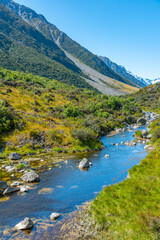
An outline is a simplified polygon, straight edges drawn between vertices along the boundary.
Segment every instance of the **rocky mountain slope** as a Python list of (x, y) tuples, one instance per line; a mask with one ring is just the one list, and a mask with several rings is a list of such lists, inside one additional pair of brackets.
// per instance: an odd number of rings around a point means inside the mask
[[(19, 5), (11, 0), (0, 0), (1, 8), (2, 9), (0, 17), (2, 21), (4, 21), (4, 17), (2, 13), (5, 12), (8, 14), (7, 19), (10, 19), (12, 14), (11, 26), (17, 26), (21, 25), (18, 31), (23, 31), (23, 35), (13, 31), (8, 32), (12, 32), (12, 36), (5, 31), (9, 26), (4, 27), (1, 32), (6, 39), (2, 41), (4, 42), (7, 40), (12, 42), (8, 44), (9, 48), (7, 54), (8, 61), (12, 62), (11, 66), (15, 64), (14, 68), (16, 68), (18, 63), (20, 70), (24, 70), (43, 76), (56, 79), (63, 82), (76, 85), (75, 86), (87, 87), (92, 86), (97, 88), (104, 93), (109, 94), (114, 94), (118, 95), (128, 92), (129, 86), (133, 86), (132, 91), (137, 91), (137, 87), (142, 87), (119, 75), (112, 70), (98, 57), (87, 50), (71, 39), (52, 24), (47, 21), (43, 16), (24, 6)], [(101, 80), (95, 80), (91, 73), (90, 69), (96, 71), (96, 74), (104, 74)], [(34, 38), (37, 34), (39, 39), (43, 39), (43, 46), (40, 46), (40, 49), (37, 49), (39, 43), (33, 42), (33, 38), (37, 41), (39, 40)], [(26, 33), (32, 38), (27, 46), (24, 40)], [(29, 59), (33, 59), (33, 55), (34, 53), (34, 64), (26, 62), (25, 54), (27, 54)], [(10, 47), (10, 45), (16, 45), (16, 51), (10, 51)], [(39, 51), (33, 53), (31, 49), (28, 49), (29, 46)], [(25, 48), (23, 56), (19, 56), (22, 51), (25, 44)], [(3, 61), (2, 67), (7, 67), (4, 62)], [(85, 65), (87, 70), (84, 71), (83, 65)], [(108, 79), (106, 85), (104, 77)], [(17, 58), (15, 62), (13, 56)], [(43, 54), (43, 56), (38, 56), (39, 54)], [(53, 66), (51, 61), (50, 60), (54, 61)], [(77, 61), (83, 64), (77, 64)], [(67, 70), (64, 67), (70, 70), (66, 73)], [(120, 85), (117, 89), (117, 84), (119, 85), (120, 81)], [(31, 30), (25, 31), (26, 28)], [(19, 24), (15, 24), (17, 20)], [(72, 78), (69, 82), (68, 78)], [(13, 40), (17, 42), (12, 43)], [(19, 43), (18, 39), (21, 39)], [(45, 48), (44, 45), (44, 40), (45, 42)], [(64, 66), (59, 66), (60, 64)], [(62, 77), (62, 73), (64, 73)]]
[(123, 77), (126, 78), (132, 82), (133, 82), (139, 86), (144, 87), (146, 86), (146, 84), (139, 80), (128, 72), (127, 71), (126, 69), (113, 62), (108, 58), (106, 57), (100, 57), (102, 56), (98, 57), (110, 68), (118, 74)]
[(111, 61), (109, 58), (100, 56), (98, 57), (102, 60), (103, 60), (106, 65), (111, 69), (122, 77), (129, 79), (132, 83), (133, 82), (139, 86), (144, 87), (148, 85), (153, 84), (160, 82), (160, 78), (155, 79), (153, 80), (145, 78), (139, 77), (138, 76), (133, 74), (132, 72), (128, 70), (123, 66), (117, 64)]

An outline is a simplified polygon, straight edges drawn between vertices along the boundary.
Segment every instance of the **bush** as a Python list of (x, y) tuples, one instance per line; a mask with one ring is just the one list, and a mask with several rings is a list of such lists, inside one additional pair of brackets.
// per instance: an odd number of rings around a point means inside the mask
[(152, 131), (152, 140), (151, 138), (152, 142), (155, 142), (160, 139), (160, 126), (156, 126)]
[(89, 145), (88, 144), (89, 142), (96, 139), (96, 134), (91, 130), (90, 129), (80, 128), (81, 129), (76, 129), (72, 131), (72, 136), (76, 139), (78, 139), (81, 143)]
[(29, 134), (30, 138), (37, 139), (35, 138), (39, 137), (39, 133), (40, 135), (39, 131), (35, 130), (31, 130)]
[(135, 136), (139, 138), (142, 138), (142, 131), (138, 130), (135, 131)]
[(63, 112), (65, 116), (70, 117), (77, 117), (81, 115), (82, 115), (82, 111), (81, 113), (78, 107), (68, 106), (67, 106), (64, 111), (65, 112)]
[(7, 104), (2, 100), (0, 100), (0, 134), (5, 133), (14, 129), (15, 128), (14, 117), (12, 112), (10, 111), (9, 111), (8, 107), (4, 106)]

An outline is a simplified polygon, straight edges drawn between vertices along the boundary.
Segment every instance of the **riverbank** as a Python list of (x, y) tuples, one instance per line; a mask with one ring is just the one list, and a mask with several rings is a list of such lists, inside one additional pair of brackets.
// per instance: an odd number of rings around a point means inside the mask
[[(105, 188), (95, 200), (77, 212), (75, 212), (66, 222), (66, 218), (61, 224), (61, 228), (59, 233), (60, 239), (109, 239), (115, 240), (124, 239), (128, 240), (137, 239), (159, 239), (160, 235), (160, 210), (159, 206), (160, 198), (159, 192), (160, 186), (160, 150), (156, 150), (149, 154), (139, 165), (132, 168), (129, 172), (129, 178), (121, 183)], [(48, 239), (50, 239), (48, 234)]]
[[(79, 163), (82, 159), (82, 155), (77, 156), (64, 164), (63, 162), (54, 167), (49, 171), (45, 171), (38, 173), (41, 180), (39, 184), (36, 184), (34, 190), (30, 189), (26, 194), (14, 194), (8, 201), (1, 203), (1, 215), (5, 214), (5, 218), (0, 218), (0, 224), (2, 231), (11, 230), (15, 225), (26, 217), (31, 218), (34, 224), (32, 231), (29, 236), (22, 232), (15, 233), (17, 237), (11, 232), (4, 236), (4, 239), (8, 239), (13, 236), (16, 239), (39, 239), (43, 239), (42, 237), (47, 233), (55, 234), (55, 222), (50, 221), (49, 217), (52, 212), (56, 212), (60, 213), (63, 219), (65, 215), (76, 210), (77, 206), (81, 206), (85, 202), (94, 199), (102, 190), (106, 185), (112, 185), (125, 180), (128, 174), (128, 170), (132, 168), (135, 164), (139, 164), (141, 160), (145, 157), (147, 153), (142, 144), (138, 143), (135, 147), (123, 144), (122, 141), (132, 141), (133, 139), (134, 130), (130, 131), (121, 132), (111, 138), (107, 136), (102, 138), (101, 140), (106, 147), (102, 151), (90, 153), (82, 153), (84, 157), (94, 164), (87, 171), (83, 171), (78, 168)], [(109, 154), (110, 158), (105, 158), (106, 154)], [(16, 222), (13, 217), (14, 215), (16, 218)], [(45, 190), (51, 190), (48, 192)]]

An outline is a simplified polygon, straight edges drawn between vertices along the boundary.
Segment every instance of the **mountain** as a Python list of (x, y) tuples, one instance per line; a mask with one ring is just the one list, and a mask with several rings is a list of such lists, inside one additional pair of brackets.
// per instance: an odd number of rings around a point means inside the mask
[(137, 85), (141, 87), (145, 87), (146, 85), (145, 83), (138, 79), (127, 71), (124, 67), (117, 64), (113, 62), (108, 58), (106, 57), (100, 57), (102, 56), (98, 57), (111, 69), (122, 77), (126, 78), (132, 82), (133, 82)]
[(109, 58), (100, 56), (98, 57), (102, 60), (103, 60), (106, 65), (111, 69), (122, 77), (126, 78), (133, 82), (139, 86), (144, 87), (148, 85), (153, 84), (160, 82), (160, 78), (159, 78), (152, 80), (145, 78), (137, 77), (139, 76), (135, 75), (124, 67), (124, 66), (116, 64), (117, 63), (112, 62)]
[(118, 95), (135, 92), (142, 86), (139, 82), (133, 82), (125, 77), (121, 76), (108, 67), (99, 57), (92, 53), (70, 38), (66, 34), (62, 32), (54, 25), (48, 22), (45, 17), (26, 7), (18, 4), (11, 0), (0, 0), (0, 23), (1, 27), (0, 34), (0, 57), (1, 55), (0, 62), (1, 66), (9, 69), (27, 71), (42, 76), (55, 79), (62, 82), (79, 87), (84, 87), (92, 89), (96, 88), (104, 94), (114, 95)]

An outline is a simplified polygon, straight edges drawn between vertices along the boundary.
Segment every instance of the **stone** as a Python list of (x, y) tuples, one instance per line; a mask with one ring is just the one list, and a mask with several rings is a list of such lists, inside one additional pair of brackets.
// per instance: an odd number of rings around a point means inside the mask
[(15, 167), (13, 166), (7, 166), (6, 168), (5, 166), (5, 171), (6, 169), (8, 173), (14, 172), (15, 171)]
[(29, 161), (19, 161), (19, 164), (24, 164), (25, 166), (26, 167), (30, 167), (29, 163), (27, 162)]
[(144, 117), (142, 117), (138, 119), (137, 122), (137, 123), (141, 125), (145, 125), (147, 121)]
[(3, 195), (7, 195), (12, 194), (19, 191), (21, 189), (17, 188), (13, 188), (9, 186), (8, 189), (7, 187), (3, 193)]
[(89, 168), (90, 167), (90, 163), (89, 162), (86, 158), (82, 158), (84, 159), (79, 163), (79, 168), (84, 169), (85, 168)]
[(16, 181), (12, 183), (11, 186), (12, 187), (17, 187), (23, 184), (17, 181)]
[(21, 230), (31, 229), (33, 227), (33, 223), (30, 218), (26, 217), (23, 221), (19, 222), (15, 227), (16, 229)]
[(147, 130), (143, 129), (142, 132), (142, 137), (145, 138), (146, 138), (148, 134), (149, 134)]
[(30, 170), (30, 171), (24, 174), (21, 179), (25, 182), (39, 182), (40, 180), (39, 175), (38, 177), (38, 173), (37, 175), (33, 170)]
[(7, 182), (5, 181), (0, 181), (0, 189), (4, 191), (7, 187), (8, 188)]
[(29, 187), (25, 185), (21, 185), (23, 186), (20, 186), (20, 192), (27, 192), (29, 189)]
[(146, 138), (149, 139), (153, 138), (152, 137), (152, 134), (148, 134)]
[(20, 160), (21, 159), (21, 155), (15, 152), (13, 152), (9, 155), (9, 159), (12, 160)]
[(52, 220), (55, 220), (59, 218), (60, 216), (60, 214), (58, 213), (52, 213), (50, 216), (51, 221)]

